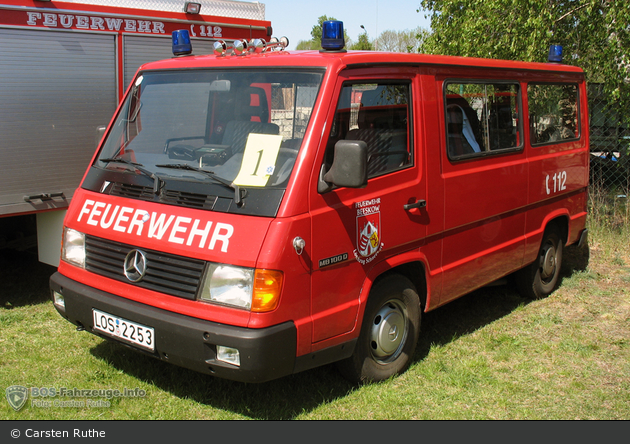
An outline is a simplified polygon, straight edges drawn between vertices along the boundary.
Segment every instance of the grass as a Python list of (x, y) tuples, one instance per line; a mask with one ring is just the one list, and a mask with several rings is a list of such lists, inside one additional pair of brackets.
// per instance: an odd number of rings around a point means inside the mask
[[(0, 294), (0, 386), (13, 386), (94, 389), (138, 389), (146, 391), (144, 398), (93, 398), (110, 404), (104, 407), (36, 407), (29, 402), (17, 413), (4, 401), (0, 402), (0, 418), (25, 420), (66, 419), (232, 419), (320, 420), (343, 419), (571, 419), (630, 420), (630, 220), (624, 203), (618, 202), (618, 207), (593, 209), (589, 224), (590, 250), (567, 249), (560, 287), (548, 298), (536, 301), (523, 300), (510, 286), (484, 288), (423, 316), (422, 335), (411, 367), (405, 374), (382, 383), (357, 387), (348, 383), (329, 365), (258, 386), (213, 378), (161, 362), (77, 330), (57, 314), (48, 299), (48, 277), (55, 270), (26, 253), (0, 251), (0, 275), (4, 284)], [(56, 397), (49, 400), (65, 401), (73, 399)]]

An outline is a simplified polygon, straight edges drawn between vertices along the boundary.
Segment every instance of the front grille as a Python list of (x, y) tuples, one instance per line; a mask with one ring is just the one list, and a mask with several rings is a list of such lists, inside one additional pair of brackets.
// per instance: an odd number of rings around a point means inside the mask
[(152, 188), (141, 186), (129, 184), (121, 183), (114, 183), (111, 188), (109, 194), (128, 198), (153, 201), (155, 195)]
[(213, 210), (218, 198), (217, 196), (176, 190), (166, 190), (156, 196), (154, 192), (153, 188), (143, 186), (121, 183), (113, 183), (109, 189), (105, 190), (108, 194), (128, 198), (180, 206), (198, 209)]
[[(201, 281), (205, 265), (205, 261), (143, 249), (91, 236), (86, 236), (86, 269), (91, 272), (126, 283), (150, 290), (188, 299), (194, 299)], [(124, 264), (125, 258), (130, 251), (135, 249), (141, 250), (145, 254), (147, 261), (146, 274), (142, 280), (136, 283), (129, 281), (124, 274)]]
[(188, 192), (169, 190), (167, 190), (161, 200), (161, 202), (191, 208), (212, 210), (217, 200), (217, 196), (211, 196), (203, 194)]

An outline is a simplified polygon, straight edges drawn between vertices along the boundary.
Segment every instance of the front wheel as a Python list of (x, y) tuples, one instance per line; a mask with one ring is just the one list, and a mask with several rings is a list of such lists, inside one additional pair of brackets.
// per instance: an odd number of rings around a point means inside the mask
[(545, 230), (537, 258), (533, 263), (517, 272), (515, 276), (518, 290), (521, 295), (530, 299), (539, 299), (548, 296), (554, 289), (558, 281), (562, 263), (563, 245), (562, 238), (556, 226), (552, 225)]
[(378, 281), (373, 288), (369, 296), (358, 341), (353, 355), (349, 358), (338, 363), (338, 367), (343, 376), (353, 382), (376, 382), (385, 380), (406, 370), (410, 363), (418, 341), (421, 315), (419, 297), (413, 284), (406, 278), (400, 275), (390, 275)]

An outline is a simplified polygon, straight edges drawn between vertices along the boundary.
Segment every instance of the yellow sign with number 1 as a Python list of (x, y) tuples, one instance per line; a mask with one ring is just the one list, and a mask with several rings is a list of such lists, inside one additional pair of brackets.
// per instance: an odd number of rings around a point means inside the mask
[(240, 186), (253, 186), (264, 187), (273, 173), (275, 168), (275, 163), (279, 152), (282, 139), (282, 135), (275, 135), (250, 133), (248, 137), (243, 156), (241, 167), (239, 172), (233, 183)]

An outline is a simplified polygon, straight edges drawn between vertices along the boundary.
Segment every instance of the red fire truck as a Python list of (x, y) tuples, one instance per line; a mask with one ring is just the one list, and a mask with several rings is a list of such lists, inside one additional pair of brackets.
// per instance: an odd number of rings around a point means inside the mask
[(210, 50), (217, 39), (244, 37), (265, 38), (270, 34), (270, 23), (264, 20), (264, 5), (257, 3), (199, 0), (195, 4), (179, 0), (71, 0), (60, 1), (0, 0), (0, 166), (0, 247), (30, 247), (37, 241), (40, 261), (54, 265), (58, 265), (62, 224), (66, 209), (92, 156), (96, 138), (100, 138), (97, 127), (106, 125), (139, 66), (144, 63), (172, 56), (170, 47), (171, 31), (186, 27), (196, 47)]
[(539, 298), (550, 294), (557, 284), (564, 246), (585, 241), (588, 170), (588, 117), (584, 73), (578, 68), (556, 62), (534, 63), (427, 55), (344, 51), (341, 22), (325, 22), (321, 51), (289, 52), (281, 42), (250, 41), (216, 42), (214, 54), (191, 55), (185, 31), (173, 35), (175, 58), (143, 65), (135, 76), (72, 201), (65, 220), (61, 264), (51, 279), (51, 296), (58, 313), (81, 329), (174, 364), (236, 381), (263, 382), (332, 362), (352, 381), (380, 381), (407, 369), (419, 338), (421, 314), (512, 274), (524, 297)]

